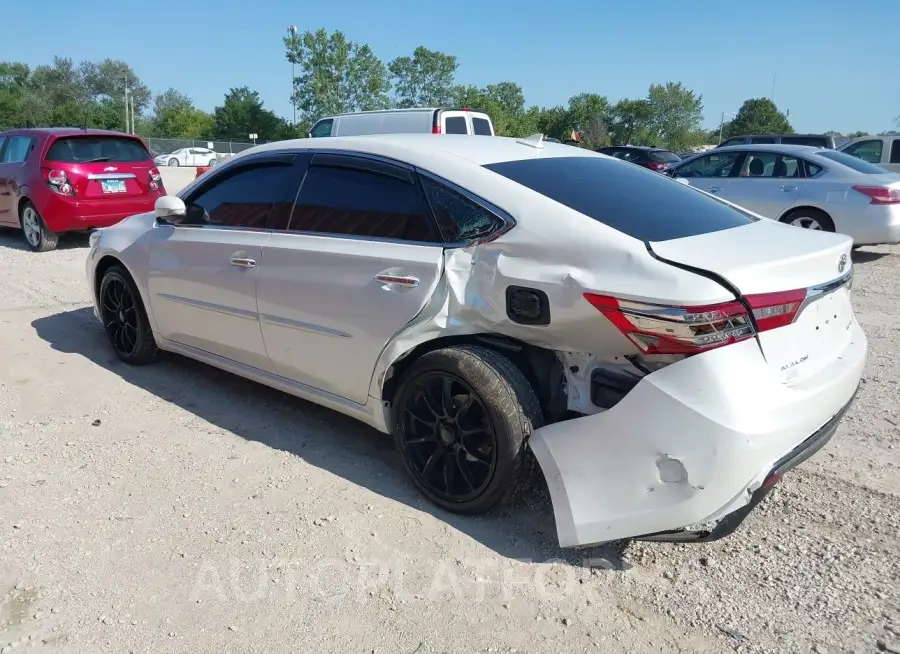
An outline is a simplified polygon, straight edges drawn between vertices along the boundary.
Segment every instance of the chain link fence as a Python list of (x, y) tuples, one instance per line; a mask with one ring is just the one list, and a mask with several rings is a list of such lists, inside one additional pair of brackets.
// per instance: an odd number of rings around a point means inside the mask
[[(183, 148), (199, 148), (210, 149), (220, 154), (236, 154), (253, 147), (254, 143), (247, 141), (192, 140), (188, 139), (142, 138), (147, 147), (153, 151), (155, 156), (162, 154), (169, 154)], [(270, 141), (258, 140), (256, 144), (268, 143)]]

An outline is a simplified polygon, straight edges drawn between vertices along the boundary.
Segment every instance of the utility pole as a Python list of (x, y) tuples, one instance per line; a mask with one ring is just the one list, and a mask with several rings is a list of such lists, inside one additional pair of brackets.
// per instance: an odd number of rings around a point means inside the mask
[(771, 93), (770, 100), (774, 103), (775, 92), (777, 76), (777, 69), (773, 71), (772, 91)]
[(718, 143), (721, 144), (723, 135), (724, 120), (726, 115), (733, 115), (733, 112), (725, 112), (723, 111), (721, 115), (720, 123), (719, 136)]
[(129, 117), (129, 90), (127, 85), (126, 85), (124, 93), (125, 120), (125, 132), (130, 134)]
[[(295, 96), (296, 86), (295, 63), (293, 55), (292, 57), (292, 72), (291, 95), (291, 101), (293, 108), (293, 124), (295, 127), (297, 123), (296, 106), (296, 98)], [(293, 24), (288, 26), (288, 30), (291, 40), (291, 45), (292, 51), (296, 48), (297, 40), (297, 27)]]

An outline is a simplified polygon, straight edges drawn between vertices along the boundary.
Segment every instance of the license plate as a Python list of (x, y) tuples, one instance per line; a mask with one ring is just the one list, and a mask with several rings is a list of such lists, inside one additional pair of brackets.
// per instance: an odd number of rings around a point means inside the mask
[(122, 193), (126, 192), (126, 185), (124, 180), (102, 180), (102, 189), (103, 193)]

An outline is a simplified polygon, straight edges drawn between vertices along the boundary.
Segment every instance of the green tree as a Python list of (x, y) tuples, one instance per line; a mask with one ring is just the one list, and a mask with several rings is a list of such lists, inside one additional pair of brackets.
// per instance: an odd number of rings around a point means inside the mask
[(293, 100), (305, 120), (312, 121), (324, 115), (389, 107), (390, 103), (388, 92), (390, 86), (388, 69), (367, 45), (360, 45), (352, 42), (340, 31), (329, 33), (323, 28), (314, 32), (308, 31), (299, 36), (293, 35), (285, 37), (286, 58), (300, 68), (301, 74), (294, 80), (295, 90)]
[(727, 131), (723, 129), (723, 138), (747, 134), (788, 134), (794, 131), (787, 118), (770, 99), (766, 98), (747, 99), (742, 105), (733, 120), (729, 123)]
[(30, 67), (26, 64), (15, 62), (0, 62), (0, 131), (25, 125), (24, 109), (28, 83), (31, 73)]
[(646, 100), (641, 99), (637, 100), (621, 99), (610, 110), (610, 129), (613, 142), (618, 145), (628, 145), (636, 135), (643, 134), (647, 132), (652, 116), (652, 109), (650, 103)]
[(550, 108), (540, 108), (536, 107), (532, 108), (536, 130), (546, 136), (562, 140), (568, 138), (569, 132), (573, 129), (568, 110), (564, 107), (559, 106)]
[(609, 145), (610, 141), (608, 128), (610, 109), (609, 100), (604, 96), (593, 93), (581, 93), (570, 98), (568, 106), (568, 116), (571, 127), (581, 134), (583, 145), (591, 149), (595, 149)]
[(415, 107), (444, 106), (452, 102), (455, 83), (455, 75), (458, 68), (457, 57), (418, 46), (411, 57), (405, 56), (396, 58), (389, 64), (388, 68), (393, 79), (395, 103), (400, 108)]
[(257, 92), (245, 86), (231, 89), (226, 95), (222, 105), (215, 108), (213, 118), (215, 137), (225, 139), (246, 140), (251, 133), (257, 134), (260, 140), (275, 140), (279, 139), (284, 130), (285, 121), (269, 110), (265, 109)]
[(672, 149), (683, 149), (699, 145), (704, 140), (701, 131), (701, 124), (703, 117), (702, 97), (686, 87), (680, 82), (669, 82), (664, 85), (651, 85), (648, 92), (647, 100), (650, 110), (648, 125), (650, 136), (656, 141), (656, 145), (665, 146)]
[(208, 138), (215, 130), (215, 123), (213, 117), (207, 113), (196, 108), (190, 98), (174, 89), (170, 88), (154, 97), (154, 115), (150, 125), (151, 136), (188, 139), (197, 139)]
[(133, 97), (135, 114), (140, 116), (149, 106), (152, 95), (150, 90), (139, 78), (130, 65), (123, 61), (108, 58), (98, 62), (85, 61), (79, 65), (79, 74), (86, 93), (92, 100), (99, 102), (107, 98), (121, 104), (124, 122), (124, 98), (126, 90)]

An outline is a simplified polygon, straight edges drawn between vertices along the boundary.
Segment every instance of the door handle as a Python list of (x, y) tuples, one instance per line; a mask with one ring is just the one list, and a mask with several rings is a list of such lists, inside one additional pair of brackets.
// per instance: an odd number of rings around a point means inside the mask
[(779, 187), (781, 191), (786, 192), (790, 192), (797, 191), (799, 187), (795, 186), (782, 185)]
[(707, 187), (706, 190), (707, 192), (714, 193), (721, 191), (723, 189), (720, 187)]
[(418, 278), (411, 276), (401, 276), (385, 274), (379, 274), (374, 278), (381, 283), (390, 286), (398, 286), (410, 288), (414, 288), (418, 286), (419, 282)]
[(256, 261), (249, 258), (235, 257), (230, 258), (230, 264), (234, 266), (246, 268), (256, 268)]

